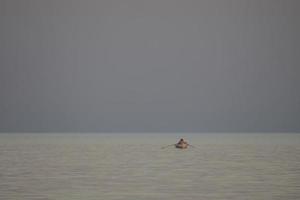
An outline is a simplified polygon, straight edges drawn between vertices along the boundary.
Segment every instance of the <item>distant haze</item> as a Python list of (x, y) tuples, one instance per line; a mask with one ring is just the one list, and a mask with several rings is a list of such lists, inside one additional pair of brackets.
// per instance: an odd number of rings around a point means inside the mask
[(98, 0), (0, 0), (0, 132), (184, 132), (300, 132), (300, 0)]

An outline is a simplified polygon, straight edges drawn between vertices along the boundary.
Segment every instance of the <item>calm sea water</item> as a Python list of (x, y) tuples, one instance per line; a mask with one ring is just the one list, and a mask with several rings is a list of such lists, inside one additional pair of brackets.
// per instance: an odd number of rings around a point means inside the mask
[[(103, 199), (108, 200), (126, 199), (130, 200), (135, 199), (182, 199), (225, 200), (229, 199), (274, 200), (300, 199), (300, 134), (186, 134), (182, 135), (174, 134), (56, 134), (0, 134), (0, 200), (30, 200), (34, 199), (49, 200)], [(161, 149), (162, 147), (176, 142), (182, 136), (196, 147), (184, 150), (176, 149), (172, 147)]]

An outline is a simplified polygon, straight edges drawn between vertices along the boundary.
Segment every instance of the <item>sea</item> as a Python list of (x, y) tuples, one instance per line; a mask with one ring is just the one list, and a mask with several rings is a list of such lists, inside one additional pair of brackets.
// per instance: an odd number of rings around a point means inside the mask
[[(3, 133), (0, 137), (0, 200), (7, 200), (136, 200), (261, 200), (300, 200), (300, 134), (288, 133), (194, 133), (190, 134), (160, 133), (15, 133), (11, 134)], [(175, 143), (182, 137), (192, 145), (187, 149), (177, 149), (171, 145)]]

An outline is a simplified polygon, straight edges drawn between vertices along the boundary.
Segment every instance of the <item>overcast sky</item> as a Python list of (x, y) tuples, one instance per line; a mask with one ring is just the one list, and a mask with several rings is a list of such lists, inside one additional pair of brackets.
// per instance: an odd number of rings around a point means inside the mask
[(300, 0), (294, 0), (83, 0), (0, 0), (0, 132), (190, 132), (300, 132)]

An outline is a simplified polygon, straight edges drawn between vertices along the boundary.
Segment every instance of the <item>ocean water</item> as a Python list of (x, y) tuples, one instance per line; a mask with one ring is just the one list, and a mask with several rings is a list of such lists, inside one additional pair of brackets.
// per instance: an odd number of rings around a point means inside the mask
[[(80, 199), (88, 200), (97, 199), (114, 200), (123, 199), (127, 200), (137, 199), (150, 200), (158, 199), (187, 200), (191, 199), (236, 200), (300, 199), (300, 134), (277, 133), (273, 134), (224, 134), (119, 134), (71, 134), (48, 133), (50, 134), (0, 134), (0, 200), (73, 200)], [(182, 150), (172, 147), (160, 148), (174, 143), (183, 137), (196, 147)]]

